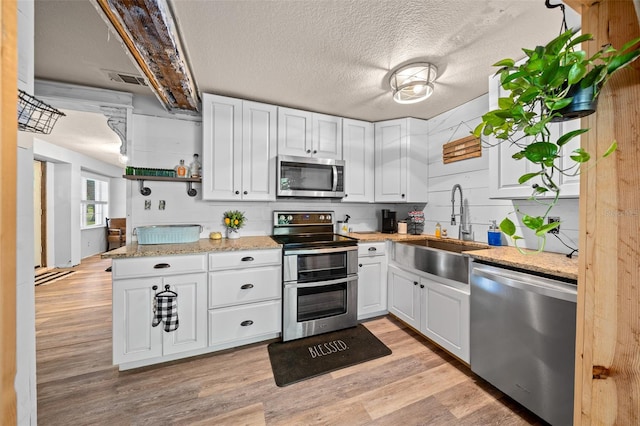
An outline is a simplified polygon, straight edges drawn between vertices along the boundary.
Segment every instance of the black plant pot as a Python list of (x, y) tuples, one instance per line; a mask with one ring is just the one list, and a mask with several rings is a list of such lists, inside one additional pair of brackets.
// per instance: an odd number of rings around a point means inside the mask
[(570, 88), (567, 96), (573, 98), (572, 102), (566, 107), (557, 111), (561, 115), (552, 119), (551, 122), (562, 122), (584, 117), (596, 112), (597, 106), (598, 98), (594, 96), (594, 85), (583, 89), (579, 85), (575, 85)]

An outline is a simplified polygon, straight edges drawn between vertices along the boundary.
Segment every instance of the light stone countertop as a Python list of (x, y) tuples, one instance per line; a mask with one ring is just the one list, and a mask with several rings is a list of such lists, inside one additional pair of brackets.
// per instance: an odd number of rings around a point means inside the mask
[(140, 245), (135, 243), (106, 252), (102, 254), (102, 258), (110, 258), (115, 259), (139, 257), (163, 256), (172, 255), (192, 254), (222, 251), (252, 250), (267, 249), (280, 249), (281, 245), (277, 243), (268, 236), (249, 236), (236, 239), (231, 239), (223, 238), (219, 240), (201, 239), (192, 243), (168, 244), (160, 244)]
[(502, 265), (514, 267), (534, 272), (542, 273), (554, 276), (577, 280), (578, 276), (578, 261), (577, 257), (569, 258), (564, 254), (560, 253), (546, 252), (537, 253), (532, 250), (524, 250), (529, 254), (523, 254), (514, 247), (508, 246), (494, 247), (484, 250), (477, 250), (464, 252), (472, 258)]
[[(499, 247), (492, 247), (482, 243), (467, 241), (463, 241), (451, 238), (437, 238), (433, 235), (427, 234), (410, 234), (364, 233), (352, 232), (347, 235), (361, 242), (382, 242), (388, 240), (399, 242), (425, 239), (446, 241), (452, 243), (470, 246), (473, 250), (462, 252), (473, 258), (498, 264), (570, 279), (577, 280), (578, 270), (578, 258), (568, 259), (565, 254), (547, 252), (537, 253), (526, 251), (532, 254), (522, 254), (514, 247), (509, 246)], [(102, 254), (102, 258), (120, 259), (125, 258), (193, 254), (221, 251), (280, 249), (282, 246), (268, 236), (248, 236), (233, 240), (224, 238), (220, 240), (201, 239), (193, 243), (169, 244), (141, 245), (134, 243)]]
[(496, 247), (476, 242), (459, 240), (451, 238), (437, 238), (433, 235), (425, 234), (413, 235), (407, 234), (361, 233), (353, 232), (348, 235), (363, 242), (376, 242), (388, 240), (399, 242), (424, 239), (445, 241), (456, 244), (466, 245), (474, 249), (462, 252), (472, 258), (510, 267), (576, 280), (578, 275), (578, 258), (568, 258), (565, 254), (549, 252), (536, 253), (532, 250), (525, 250), (527, 254), (523, 254), (514, 247), (508, 246)]

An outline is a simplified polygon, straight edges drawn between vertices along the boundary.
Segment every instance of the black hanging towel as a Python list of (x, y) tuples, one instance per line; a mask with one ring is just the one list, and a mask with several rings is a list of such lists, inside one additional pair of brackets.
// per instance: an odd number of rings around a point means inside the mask
[[(174, 331), (178, 328), (179, 324), (177, 304), (177, 293), (169, 290), (170, 286), (165, 284), (165, 290), (155, 294), (154, 303), (154, 316), (152, 324), (153, 328), (157, 326), (162, 322), (164, 323), (164, 331), (169, 332)], [(156, 290), (158, 286), (153, 286), (152, 289)]]

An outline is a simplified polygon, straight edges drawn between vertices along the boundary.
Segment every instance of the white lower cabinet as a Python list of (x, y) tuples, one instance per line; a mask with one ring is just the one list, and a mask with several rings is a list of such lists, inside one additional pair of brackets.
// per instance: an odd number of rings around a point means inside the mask
[[(281, 334), (281, 249), (224, 252), (192, 255), (114, 259), (112, 264), (113, 288), (113, 363), (123, 370), (205, 353), (277, 337)], [(166, 286), (177, 294), (177, 302), (179, 326), (175, 331), (165, 332), (163, 322), (153, 328), (155, 294), (164, 290)]]
[(387, 313), (387, 263), (385, 245), (384, 241), (376, 243), (358, 243), (358, 250), (358, 321)]
[(469, 337), (470, 321), (469, 290), (468, 286), (428, 274), (419, 274), (404, 270), (393, 265), (388, 266), (388, 294), (389, 312), (397, 317), (443, 348), (463, 361), (469, 363)]
[(422, 298), (424, 305), (421, 322), (419, 330), (426, 336), (465, 362), (469, 363), (470, 327), (470, 319), (469, 292), (441, 283), (435, 280), (422, 277), (419, 282), (425, 287), (421, 290), (425, 293)]
[(388, 304), (389, 312), (393, 314), (414, 328), (419, 330), (420, 320), (420, 297), (419, 276), (396, 267), (392, 265), (388, 265)]
[[(144, 360), (149, 360), (205, 348), (207, 344), (207, 310), (206, 299), (207, 283), (205, 255), (154, 258), (113, 259), (113, 272), (113, 363), (119, 365), (139, 362), (145, 366)], [(164, 332), (164, 323), (153, 328), (155, 294), (165, 290), (165, 285), (177, 294), (177, 301), (179, 325), (176, 331)]]
[(208, 344), (211, 349), (218, 350), (278, 337), (281, 332), (281, 302), (282, 292), (281, 269), (281, 250), (239, 251), (209, 254), (208, 331)]

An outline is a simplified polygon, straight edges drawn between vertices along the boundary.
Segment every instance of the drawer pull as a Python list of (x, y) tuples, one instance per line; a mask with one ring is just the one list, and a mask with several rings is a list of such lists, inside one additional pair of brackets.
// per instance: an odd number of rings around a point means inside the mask
[(249, 326), (253, 324), (253, 321), (251, 320), (244, 320), (246, 321), (242, 321), (240, 325), (244, 327), (247, 326)]
[(253, 257), (249, 256), (245, 257), (244, 256), (241, 260), (244, 262), (245, 261), (253, 261), (254, 259)]
[(161, 269), (170, 268), (170, 264), (166, 263), (160, 263), (153, 266), (154, 269)]
[(254, 285), (250, 283), (246, 284), (245, 284), (240, 287), (242, 289), (250, 289), (254, 287)]
[(373, 251), (377, 251), (377, 248), (375, 247), (372, 247), (368, 248), (368, 251), (372, 252)]
[(360, 267), (362, 267), (364, 265), (360, 263), (359, 266)]

